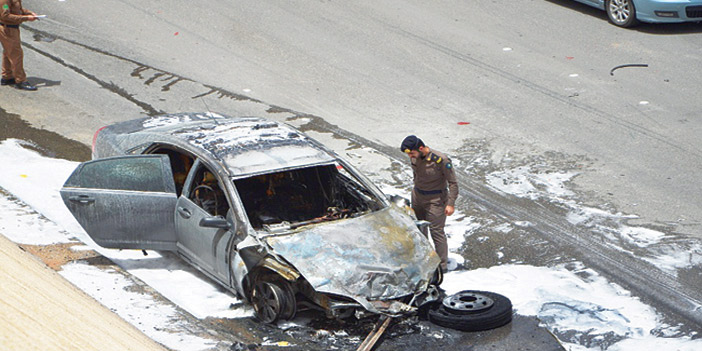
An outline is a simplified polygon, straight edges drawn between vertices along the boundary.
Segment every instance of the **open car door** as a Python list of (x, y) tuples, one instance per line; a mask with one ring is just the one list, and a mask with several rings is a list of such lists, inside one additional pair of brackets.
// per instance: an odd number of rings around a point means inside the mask
[(65, 204), (88, 234), (98, 245), (108, 248), (168, 250), (176, 251), (176, 240), (174, 220), (175, 207), (177, 199), (171, 166), (167, 155), (139, 155), (135, 156), (121, 156), (95, 160), (81, 163), (67, 180), (60, 192)]

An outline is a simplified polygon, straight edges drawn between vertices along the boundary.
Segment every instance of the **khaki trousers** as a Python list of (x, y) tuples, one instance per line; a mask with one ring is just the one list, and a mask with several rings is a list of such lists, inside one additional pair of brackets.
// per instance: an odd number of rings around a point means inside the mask
[(447, 195), (445, 191), (440, 194), (436, 194), (424, 195), (420, 194), (415, 190), (412, 191), (412, 207), (418, 220), (425, 220), (430, 222), (430, 232), (437, 253), (441, 259), (441, 267), (446, 270), (448, 259), (448, 250), (447, 239), (444, 230), (446, 219), (445, 209), (447, 201)]
[(7, 79), (14, 78), (17, 84), (26, 80), (26, 74), (23, 67), (23, 51), (21, 46), (20, 33), (20, 28), (12, 28), (5, 26), (0, 26), (0, 42), (3, 48), (2, 61), (2, 78)]

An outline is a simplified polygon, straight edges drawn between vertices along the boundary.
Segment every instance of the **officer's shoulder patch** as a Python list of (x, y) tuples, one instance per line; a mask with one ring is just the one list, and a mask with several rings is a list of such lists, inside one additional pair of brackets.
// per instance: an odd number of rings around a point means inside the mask
[(430, 162), (442, 163), (442, 158), (439, 156), (433, 153), (430, 156)]

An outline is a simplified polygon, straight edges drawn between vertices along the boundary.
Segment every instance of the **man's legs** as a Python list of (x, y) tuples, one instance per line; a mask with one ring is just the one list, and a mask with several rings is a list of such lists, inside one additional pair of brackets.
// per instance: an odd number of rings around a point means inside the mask
[(437, 253), (441, 259), (441, 270), (447, 271), (448, 253), (447, 239), (444, 230), (446, 218), (445, 209), (445, 201), (444, 196), (438, 195), (426, 195), (416, 194), (413, 190), (412, 197), (412, 207), (418, 220), (426, 220), (430, 222), (430, 232)]
[(11, 64), (9, 60), (9, 59), (5, 53), (5, 50), (3, 50), (2, 61), (2, 77), (3, 81), (12, 79), (14, 78), (12, 74), (11, 68)]
[(20, 32), (19, 28), (10, 28), (6, 26), (0, 26), (0, 41), (2, 44), (3, 49), (2, 70), (2, 78), (9, 79), (14, 78), (16, 83), (20, 83), (26, 81), (26, 74), (23, 68), (23, 53), (21, 45)]
[(0, 26), (0, 43), (3, 49), (2, 60), (2, 80), (8, 80), (14, 78), (11, 67), (11, 63), (9, 59), (8, 54), (9, 49), (6, 48), (9, 46), (9, 41), (6, 37), (5, 31), (5, 27)]
[(438, 201), (432, 201), (429, 209), (427, 212), (427, 220), (431, 223), (430, 228), (431, 235), (435, 245), (435, 249), (441, 260), (441, 268), (444, 272), (447, 270), (448, 254), (448, 250), (447, 239), (444, 230), (446, 219), (445, 208), (445, 204), (439, 197)]

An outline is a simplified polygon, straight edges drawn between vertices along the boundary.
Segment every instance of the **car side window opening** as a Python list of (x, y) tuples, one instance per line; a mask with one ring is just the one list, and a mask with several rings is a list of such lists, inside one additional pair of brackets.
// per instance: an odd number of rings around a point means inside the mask
[(188, 154), (167, 148), (160, 148), (149, 153), (156, 154), (165, 154), (169, 156), (169, 158), (173, 175), (177, 196), (180, 196), (182, 192), (186, 178), (194, 162), (194, 158)]
[(341, 167), (336, 165), (324, 165), (261, 175), (235, 180), (235, 184), (237, 188), (251, 225), (256, 229), (261, 229), (265, 226), (287, 222), (293, 227), (325, 221), (358, 216), (382, 208), (382, 203), (367, 189), (363, 185), (348, 174), (340, 171)]
[(196, 170), (188, 198), (212, 216), (221, 216), (226, 217), (228, 211), (230, 207), (224, 191), (222, 189), (221, 185), (212, 171), (203, 165)]

